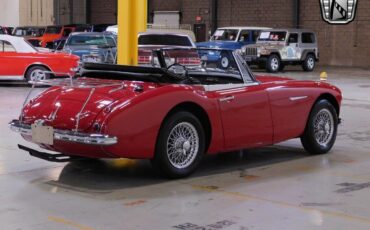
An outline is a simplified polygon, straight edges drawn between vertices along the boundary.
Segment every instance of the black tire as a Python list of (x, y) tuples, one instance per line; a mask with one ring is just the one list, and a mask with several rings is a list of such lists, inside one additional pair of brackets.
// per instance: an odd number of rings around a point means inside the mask
[[(38, 72), (42, 72), (49, 71), (48, 69), (42, 66), (34, 66), (29, 69), (28, 70), (26, 73), (25, 77), (27, 81), (30, 81), (34, 80), (35, 76), (32, 76)], [(43, 79), (45, 80), (50, 78), (50, 74), (46, 73), (45, 72)]]
[(280, 71), (284, 71), (285, 66), (286, 65), (281, 63), (279, 70)]
[[(314, 106), (310, 114), (304, 133), (301, 137), (302, 144), (306, 151), (313, 155), (324, 154), (331, 150), (335, 142), (337, 134), (338, 120), (338, 115), (333, 105), (327, 100), (324, 99), (317, 102)], [(326, 122), (318, 122), (320, 120), (319, 116), (326, 116), (330, 120), (330, 124)], [(317, 139), (315, 134), (322, 134), (324, 139), (321, 142)], [(319, 127), (315, 128), (315, 123), (317, 123)]]
[[(156, 145), (155, 156), (151, 161), (154, 167), (166, 176), (173, 179), (186, 177), (193, 173), (199, 164), (205, 151), (205, 142), (206, 142), (204, 129), (198, 118), (191, 113), (183, 111), (181, 111), (170, 116), (164, 123), (161, 128)], [(183, 151), (189, 151), (188, 154), (194, 149), (194, 155), (190, 155), (185, 157), (189, 162), (187, 164), (181, 166), (179, 162), (175, 162), (173, 158), (171, 160), (168, 151), (168, 146), (171, 145), (170, 136), (172, 135), (176, 136), (174, 131), (181, 126), (189, 130), (191, 130), (192, 134), (196, 134), (199, 138), (193, 138), (193, 146), (190, 141), (181, 140), (181, 138), (173, 139), (172, 144), (179, 147), (174, 148), (173, 153), (178, 155)], [(198, 148), (195, 147), (196, 139), (198, 142)]]
[(220, 60), (219, 58), (218, 68), (223, 69), (228, 69), (230, 66), (230, 60), (228, 56), (226, 55), (221, 55)]
[(259, 62), (258, 64), (258, 68), (261, 69), (266, 69), (266, 63), (264, 62)]
[(308, 72), (312, 72), (314, 70), (316, 63), (315, 56), (312, 54), (308, 54), (305, 59), (303, 63), (302, 62), (302, 67), (304, 71)]
[(279, 56), (275, 54), (271, 54), (273, 55), (270, 55), (268, 59), (266, 64), (266, 68), (268, 72), (274, 73), (278, 72), (281, 66), (281, 61)]

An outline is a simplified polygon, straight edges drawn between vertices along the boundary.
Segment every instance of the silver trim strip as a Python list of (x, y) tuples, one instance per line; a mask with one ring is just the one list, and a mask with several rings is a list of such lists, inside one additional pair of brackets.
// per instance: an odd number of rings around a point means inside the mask
[(22, 80), (26, 79), (22, 76), (14, 75), (16, 76), (0, 76), (0, 80)]
[[(64, 141), (67, 142), (78, 143), (88, 145), (93, 145), (108, 146), (113, 145), (118, 143), (118, 141), (117, 137), (114, 137), (106, 135), (100, 134), (89, 134), (77, 132), (60, 130), (54, 129), (54, 140)], [(9, 124), (12, 131), (20, 133), (27, 136), (31, 136), (32, 134), (31, 126), (29, 125), (24, 124), (17, 120), (15, 120), (9, 123)]]
[(290, 100), (293, 101), (303, 100), (309, 97), (307, 96), (299, 96), (295, 97), (290, 97)]
[(233, 96), (229, 96), (224, 98), (219, 99), (220, 102), (229, 102), (235, 99), (235, 97)]

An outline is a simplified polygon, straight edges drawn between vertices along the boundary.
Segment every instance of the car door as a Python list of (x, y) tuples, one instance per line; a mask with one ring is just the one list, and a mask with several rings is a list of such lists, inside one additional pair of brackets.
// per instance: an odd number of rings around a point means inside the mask
[(299, 45), (299, 41), (300, 41), (299, 37), (299, 33), (290, 33), (288, 40), (287, 53), (287, 59), (297, 61), (295, 60), (300, 60), (302, 55), (301, 51), (301, 47)]
[(268, 95), (265, 89), (260, 85), (256, 83), (249, 84), (229, 86), (215, 92), (218, 100), (224, 132), (224, 142), (225, 148), (229, 150), (267, 145), (272, 144), (273, 132), (273, 128)]
[(23, 74), (19, 65), (17, 56), (18, 56), (15, 49), (8, 41), (0, 40), (0, 64), (1, 62), (0, 69), (0, 77), (3, 79), (8, 79), (23, 78)]

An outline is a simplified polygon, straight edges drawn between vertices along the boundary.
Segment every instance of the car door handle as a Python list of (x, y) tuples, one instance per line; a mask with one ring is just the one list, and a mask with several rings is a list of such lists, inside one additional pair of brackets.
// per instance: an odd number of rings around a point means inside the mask
[(234, 100), (236, 98), (233, 96), (229, 96), (224, 98), (219, 99), (220, 102), (229, 102)]

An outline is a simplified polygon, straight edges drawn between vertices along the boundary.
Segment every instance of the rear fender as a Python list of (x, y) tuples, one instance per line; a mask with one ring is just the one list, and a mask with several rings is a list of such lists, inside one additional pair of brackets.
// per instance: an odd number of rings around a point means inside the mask
[(193, 87), (168, 85), (151, 91), (145, 92), (131, 99), (122, 100), (115, 102), (110, 111), (105, 110), (96, 121), (102, 123), (102, 133), (118, 137), (118, 144), (113, 146), (104, 147), (105, 151), (120, 157), (126, 157), (139, 159), (146, 158), (153, 158), (158, 135), (162, 124), (167, 115), (177, 106), (183, 103), (193, 103), (198, 105), (206, 111), (212, 128), (212, 140), (210, 145), (209, 152), (216, 151), (222, 147), (221, 143), (223, 139), (221, 121), (219, 116), (217, 100), (207, 97), (203, 90), (195, 90)]

